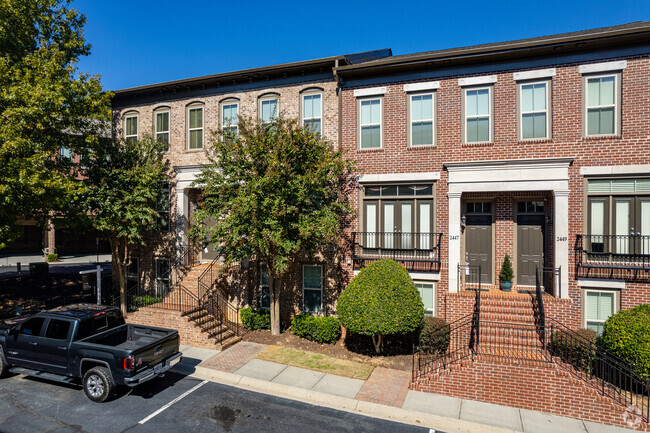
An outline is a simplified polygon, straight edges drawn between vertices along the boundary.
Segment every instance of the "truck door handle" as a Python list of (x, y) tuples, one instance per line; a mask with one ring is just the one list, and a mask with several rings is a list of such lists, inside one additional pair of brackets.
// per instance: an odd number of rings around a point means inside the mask
[(59, 346), (58, 349), (61, 350), (67, 350), (67, 346)]
[(35, 346), (39, 344), (36, 342), (29, 342), (30, 345)]

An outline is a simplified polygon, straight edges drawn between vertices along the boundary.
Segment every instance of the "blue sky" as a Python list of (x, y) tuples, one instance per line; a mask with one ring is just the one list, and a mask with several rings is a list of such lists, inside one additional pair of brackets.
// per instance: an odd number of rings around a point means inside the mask
[(650, 21), (650, 1), (612, 0), (576, 1), (456, 1), (400, 2), (383, 0), (338, 2), (328, 1), (303, 2), (166, 0), (76, 0), (72, 5), (86, 15), (85, 37), (93, 46), (91, 55), (80, 60), (79, 71), (101, 75), (105, 89), (112, 90), (229, 71), (391, 47), (394, 55), (517, 39), (607, 26), (642, 20)]

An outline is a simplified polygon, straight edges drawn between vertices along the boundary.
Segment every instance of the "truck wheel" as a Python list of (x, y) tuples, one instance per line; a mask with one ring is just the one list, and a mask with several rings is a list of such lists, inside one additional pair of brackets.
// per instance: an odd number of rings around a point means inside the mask
[(8, 366), (5, 360), (2, 348), (0, 348), (0, 378), (4, 378), (7, 374), (8, 370)]
[(112, 395), (115, 388), (115, 385), (107, 368), (103, 367), (94, 367), (86, 372), (83, 377), (82, 382), (84, 391), (87, 397), (94, 402), (100, 403), (105, 401)]

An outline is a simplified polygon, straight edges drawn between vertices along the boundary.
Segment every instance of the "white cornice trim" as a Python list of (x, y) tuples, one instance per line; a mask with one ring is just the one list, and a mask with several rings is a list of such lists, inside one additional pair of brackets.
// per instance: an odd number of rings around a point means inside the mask
[(579, 65), (579, 73), (583, 74), (590, 73), (605, 72), (622, 70), (627, 67), (627, 63), (627, 60), (618, 61), (599, 63), (593, 64)]
[(447, 162), (442, 164), (450, 172), (455, 172), (481, 170), (488, 168), (504, 169), (545, 167), (554, 168), (567, 168), (573, 162), (574, 158), (543, 158), (539, 159), (502, 160), (492, 161), (478, 161), (456, 162)]
[(357, 97), (373, 96), (380, 95), (384, 95), (387, 91), (387, 87), (373, 87), (375, 88), (370, 88), (358, 89), (354, 90), (354, 96)]
[(575, 280), (579, 286), (585, 288), (591, 288), (614, 289), (625, 289), (626, 285), (625, 281), (617, 280), (602, 280), (580, 279)]
[(406, 173), (384, 174), (367, 174), (358, 176), (358, 183), (365, 183), (410, 182), (435, 181), (440, 180), (440, 172), (426, 172), (422, 173)]
[(416, 83), (406, 84), (402, 87), (405, 92), (410, 92), (430, 90), (440, 89), (440, 81), (433, 81), (431, 82)]
[(468, 86), (488, 84), (492, 84), (497, 82), (497, 75), (491, 75), (489, 76), (482, 76), (478, 77), (462, 78), (458, 79), (458, 86)]
[(650, 164), (645, 164), (643, 165), (629, 165), (607, 166), (591, 166), (581, 167), (580, 174), (584, 176), (597, 176), (616, 175), (639, 174), (646, 174), (650, 173)]
[(546, 69), (536, 70), (520, 72), (513, 73), (513, 78), (515, 81), (522, 80), (527, 80), (543, 78), (547, 78), (556, 76), (556, 68), (550, 68)]

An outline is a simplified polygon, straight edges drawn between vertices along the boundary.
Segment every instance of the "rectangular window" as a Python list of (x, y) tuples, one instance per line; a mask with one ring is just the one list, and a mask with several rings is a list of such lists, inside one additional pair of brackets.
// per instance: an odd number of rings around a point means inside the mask
[(599, 335), (602, 334), (604, 322), (612, 315), (616, 312), (616, 293), (612, 291), (601, 291), (587, 290), (584, 292), (585, 296), (585, 327), (596, 331)]
[(188, 135), (189, 149), (199, 149), (203, 148), (203, 140), (204, 136), (203, 131), (203, 107), (197, 107), (188, 109)]
[(490, 142), (492, 141), (491, 87), (487, 88), (479, 88), (465, 89), (464, 93), (465, 97), (465, 143)]
[(63, 320), (54, 319), (50, 319), (46, 331), (45, 338), (60, 340), (67, 340), (71, 322)]
[(260, 102), (260, 119), (262, 123), (267, 123), (272, 121), (278, 114), (278, 101), (277, 97), (272, 99), (262, 99)]
[(434, 116), (435, 110), (435, 94), (431, 93), (429, 94), (416, 94), (408, 96), (410, 100), (409, 113), (409, 137), (411, 146), (423, 146), (435, 144), (435, 120)]
[(520, 137), (522, 140), (531, 139), (545, 139), (550, 137), (549, 95), (550, 95), (548, 82), (539, 82), (535, 83), (527, 83), (519, 85), (520, 97)]
[(125, 134), (125, 140), (128, 142), (134, 142), (138, 140), (138, 116), (129, 116), (125, 118), (125, 124), (124, 128)]
[(322, 278), (322, 266), (318, 265), (303, 265), (303, 294), (304, 304), (303, 311), (307, 313), (322, 313), (322, 289), (323, 285)]
[(322, 123), (322, 94), (309, 94), (303, 96), (303, 123), (305, 127), (309, 127), (316, 133), (321, 133)]
[(230, 103), (222, 105), (222, 117), (221, 115), (222, 123), (222, 130), (225, 136), (230, 137), (236, 137), (238, 130), (238, 103)]
[(159, 141), (165, 145), (164, 151), (168, 151), (169, 149), (170, 136), (169, 119), (170, 114), (169, 110), (164, 112), (157, 112), (155, 115), (155, 138)]
[(168, 259), (155, 259), (156, 277), (156, 290), (157, 296), (163, 297), (167, 295), (170, 289), (170, 281), (171, 283), (170, 274), (171, 273), (170, 260)]
[(170, 190), (170, 182), (164, 182), (161, 189), (158, 197), (156, 201), (155, 211), (159, 214), (157, 220), (157, 225), (159, 229), (164, 232), (169, 232), (170, 228), (170, 213), (171, 209)]
[(619, 85), (620, 74), (585, 77), (585, 106), (586, 136), (614, 135), (618, 134), (618, 130), (620, 111), (619, 95), (620, 95)]
[(269, 275), (267, 266), (264, 263), (260, 265), (260, 284), (261, 288), (260, 297), (260, 308), (270, 308), (270, 292)]
[(360, 149), (374, 149), (382, 147), (382, 98), (377, 98), (375, 99), (368, 99), (360, 100), (359, 104), (360, 114)]
[(65, 158), (71, 160), (72, 158), (72, 152), (70, 148), (63, 146), (62, 145), (60, 153), (62, 158)]
[(425, 315), (431, 316), (435, 315), (435, 283), (415, 282), (416, 288), (417, 288), (425, 308)]

